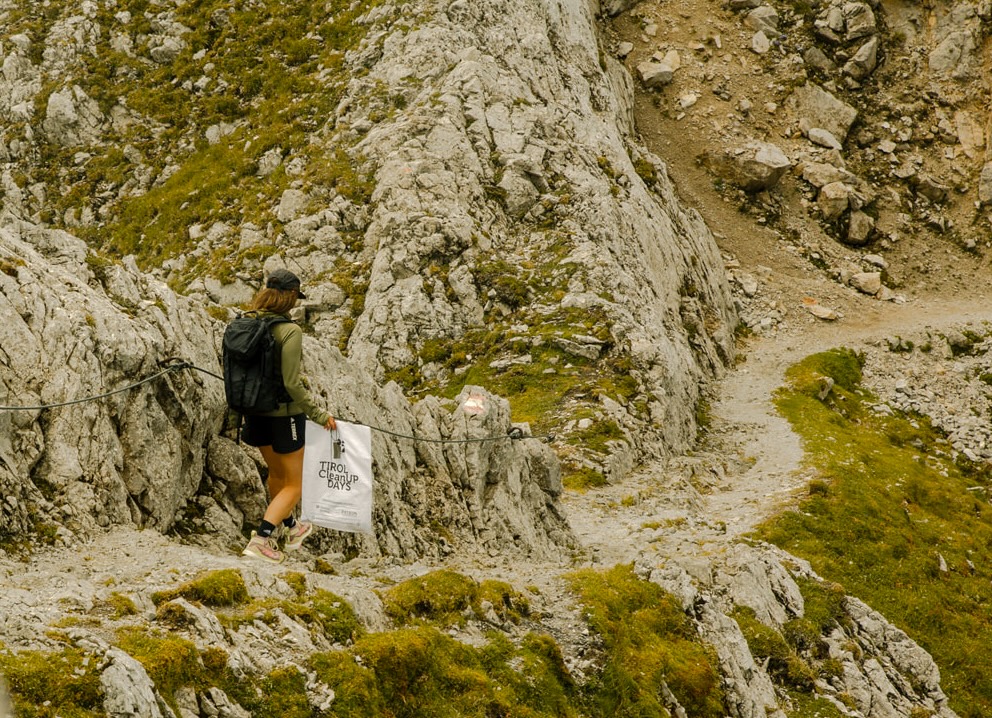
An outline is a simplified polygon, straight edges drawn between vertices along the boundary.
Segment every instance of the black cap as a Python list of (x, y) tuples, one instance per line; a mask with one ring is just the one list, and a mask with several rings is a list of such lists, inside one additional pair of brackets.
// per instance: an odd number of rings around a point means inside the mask
[(299, 278), (292, 272), (286, 269), (280, 268), (270, 273), (266, 281), (266, 287), (281, 290), (296, 290), (300, 299), (305, 299), (306, 295), (300, 290), (301, 282)]

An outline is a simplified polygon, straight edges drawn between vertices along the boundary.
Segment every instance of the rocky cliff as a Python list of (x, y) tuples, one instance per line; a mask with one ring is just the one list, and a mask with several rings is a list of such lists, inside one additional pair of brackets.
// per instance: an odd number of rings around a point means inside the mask
[(639, 144), (631, 121), (632, 83), (620, 64), (601, 48), (592, 10), (587, 4), (320, 5), (300, 2), (296, 13), (281, 13), (281, 2), (241, 4), (220, 0), (208, 3), (61, 3), (9, 10), (0, 113), (11, 119), (4, 135), (4, 205), (12, 216), (75, 233), (112, 262), (133, 254), (138, 266), (202, 303), (234, 304), (247, 299), (265, 267), (289, 265), (314, 291), (306, 316), (318, 339), (341, 350), (379, 382), (393, 378), (409, 393), (454, 396), (469, 382), (509, 395), (518, 419), (572, 439), (560, 449), (567, 474), (610, 474), (646, 456), (687, 447), (695, 436), (700, 384), (730, 360), (736, 319), (718, 252), (698, 214), (677, 203), (663, 163)]
[[(101, 395), (161, 374), (158, 379), (102, 399), (57, 408), (2, 412), (2, 469), (4, 536), (15, 543), (42, 532), (62, 543), (87, 535), (97, 527), (123, 523), (236, 547), (244, 527), (259, 520), (266, 504), (258, 470), (260, 458), (220, 433), (226, 410), (216, 351), (224, 324), (210, 318), (202, 307), (128, 265), (87, 265), (85, 244), (63, 232), (46, 230), (15, 221), (0, 231), (3, 297), (4, 406), (36, 407)], [(470, 415), (460, 411), (458, 402), (425, 399), (412, 406), (394, 384), (381, 390), (365, 372), (308, 336), (306, 346), (313, 389), (343, 417), (392, 432), (377, 432), (373, 447), (376, 463), (376, 533), (349, 547), (373, 555), (438, 556), (453, 549), (449, 541), (499, 550), (517, 549), (555, 554), (570, 543), (569, 530), (556, 504), (561, 491), (560, 469), (551, 448), (536, 439), (511, 440), (508, 403), (477, 389), (486, 411)], [(167, 371), (172, 356), (206, 370)], [(415, 442), (402, 436), (453, 442), (448, 444)], [(495, 439), (474, 444), (457, 442), (488, 437)]]

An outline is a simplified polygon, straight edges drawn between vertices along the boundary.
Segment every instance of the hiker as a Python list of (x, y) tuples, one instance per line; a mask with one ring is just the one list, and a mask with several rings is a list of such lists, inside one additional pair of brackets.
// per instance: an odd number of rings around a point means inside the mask
[[(313, 529), (312, 524), (294, 519), (293, 510), (301, 499), (306, 418), (330, 430), (336, 429), (335, 419), (328, 412), (316, 406), (302, 380), (300, 369), (302, 357), (302, 329), (288, 318), (288, 312), (305, 296), (301, 291), (301, 280), (289, 270), (277, 269), (268, 276), (265, 287), (254, 296), (249, 313), (264, 319), (277, 319), (269, 328), (278, 347), (276, 355), (279, 362), (286, 401), (273, 410), (263, 414), (246, 416), (243, 436), (245, 443), (258, 447), (268, 468), (267, 482), (270, 500), (263, 518), (242, 553), (274, 563), (282, 562), (285, 557), (284, 551), (297, 550)], [(279, 549), (278, 540), (282, 536), (283, 550)]]

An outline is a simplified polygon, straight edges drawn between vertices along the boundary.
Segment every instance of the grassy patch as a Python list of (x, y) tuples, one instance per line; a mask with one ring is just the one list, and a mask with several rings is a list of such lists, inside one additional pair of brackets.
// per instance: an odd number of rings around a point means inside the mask
[[(147, 120), (117, 126), (94, 146), (64, 148), (41, 140), (36, 173), (19, 184), (44, 182), (49, 189), (52, 221), (98, 215), (100, 222), (77, 230), (89, 243), (114, 255), (135, 254), (142, 267), (157, 266), (168, 259), (189, 254), (196, 243), (188, 237), (189, 226), (226, 222), (236, 227), (245, 222), (279, 226), (273, 209), (292, 179), (282, 166), (263, 178), (256, 171), (261, 157), (274, 148), (304, 168), (302, 189), (323, 196), (331, 189), (357, 204), (368, 204), (374, 184), (369, 170), (345, 142), (318, 145), (311, 141), (332, 115), (354, 73), (343, 60), (366, 36), (371, 24), (360, 20), (379, 0), (311, 2), (307, 0), (263, 0), (247, 3), (213, 0), (181, 4), (167, 14), (190, 30), (181, 35), (183, 45), (175, 59), (165, 63), (148, 61), (156, 9), (145, 0), (121, 0), (97, 7), (95, 21), (106, 30), (95, 41), (94, 52), (82, 54), (65, 78), (48, 81), (37, 99), (42, 117), (48, 96), (64, 84), (80, 86), (107, 113), (120, 104)], [(9, 20), (8, 29), (26, 31), (33, 40), (32, 51), (42, 52), (45, 34), (67, 10), (62, 3), (51, 2)], [(230, 246), (217, 256), (204, 258), (183, 270), (182, 281), (203, 274), (217, 276), (251, 260)], [(111, 45), (111, 35), (121, 33), (133, 43), (133, 55)], [(207, 141), (206, 128), (223, 128), (222, 137)], [(132, 16), (126, 24), (115, 17), (124, 10)], [(392, 107), (403, 104), (405, 97), (391, 98)]]
[(103, 693), (96, 659), (74, 648), (68, 648), (60, 652), (25, 651), (15, 654), (7, 653), (0, 643), (0, 672), (5, 678), (13, 704), (15, 715), (21, 718), (52, 718), (58, 714), (67, 718), (96, 718), (103, 715)]
[[(758, 535), (810, 561), (816, 571), (862, 599), (908, 633), (934, 656), (941, 669), (942, 683), (954, 709), (964, 718), (992, 715), (992, 662), (986, 647), (992, 638), (992, 570), (992, 512), (986, 499), (988, 480), (953, 462), (947, 442), (922, 418), (877, 415), (869, 409), (877, 400), (859, 387), (860, 358), (848, 350), (836, 350), (809, 357), (788, 371), (789, 385), (775, 397), (779, 408), (802, 438), (809, 465), (817, 471), (820, 490), (811, 493), (797, 511), (787, 513), (761, 527)], [(834, 611), (831, 592), (814, 600), (810, 616), (829, 617)], [(833, 378), (835, 385), (823, 401), (817, 398), (823, 376)], [(941, 557), (949, 570), (939, 570)]]
[(569, 575), (571, 585), (582, 603), (590, 626), (604, 640), (606, 655), (599, 684), (593, 691), (594, 715), (615, 716), (669, 716), (668, 710), (659, 699), (661, 682), (666, 683), (688, 714), (696, 718), (719, 717), (725, 714), (718, 663), (714, 651), (699, 641), (694, 627), (674, 598), (652, 583), (638, 579), (630, 566), (618, 566), (606, 572), (583, 570)]
[(587, 466), (581, 466), (567, 460), (562, 463), (563, 474), (562, 477), (563, 485), (567, 488), (572, 490), (583, 491), (593, 488), (602, 487), (607, 485), (607, 481), (605, 476), (602, 472)]
[(205, 574), (176, 588), (154, 593), (151, 600), (157, 605), (181, 597), (210, 606), (231, 606), (248, 602), (249, 596), (241, 573), (236, 569), (225, 569)]
[(372, 634), (358, 641), (351, 653), (337, 652), (319, 654), (311, 658), (310, 665), (321, 679), (336, 690), (333, 715), (350, 718), (388, 716), (403, 718), (434, 716), (441, 718), (490, 718), (496, 716), (511, 716), (571, 718), (583, 715), (577, 708), (578, 699), (557, 646), (549, 636), (528, 634), (518, 647), (502, 636), (492, 635), (487, 646), (476, 648), (456, 641), (433, 627), (421, 625), (387, 633)]
[(491, 580), (480, 583), (471, 578), (450, 570), (438, 570), (417, 578), (408, 580), (391, 587), (382, 594), (385, 612), (401, 625), (427, 622), (444, 627), (465, 623), (465, 613), (473, 613), (477, 616), (484, 617), (483, 601), (488, 602), (501, 620), (518, 621), (529, 613), (529, 604), (525, 597), (506, 583)]

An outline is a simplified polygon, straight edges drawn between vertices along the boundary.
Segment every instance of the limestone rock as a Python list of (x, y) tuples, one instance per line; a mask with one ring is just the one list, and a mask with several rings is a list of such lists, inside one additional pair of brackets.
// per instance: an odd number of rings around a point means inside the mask
[(821, 50), (815, 46), (811, 46), (803, 52), (803, 59), (806, 64), (825, 75), (831, 75), (837, 71), (837, 65)]
[(986, 162), (982, 168), (979, 182), (978, 193), (979, 202), (983, 205), (992, 204), (992, 162)]
[(649, 61), (640, 63), (637, 67), (641, 80), (647, 88), (652, 88), (662, 87), (672, 82), (675, 70), (671, 63), (663, 61)]
[(875, 69), (877, 64), (877, 56), (879, 45), (879, 41), (877, 37), (873, 37), (860, 47), (851, 59), (844, 65), (843, 72), (858, 81), (861, 81), (868, 77)]
[(720, 176), (749, 192), (763, 191), (775, 186), (792, 165), (788, 157), (775, 145), (763, 142), (753, 142), (734, 152), (722, 152), (708, 153), (704, 158), (704, 164)]
[(825, 129), (819, 128), (809, 128), (807, 135), (811, 142), (824, 147), (838, 150), (842, 149), (842, 145), (834, 135)]
[(104, 710), (109, 718), (171, 718), (171, 711), (166, 714), (161, 709), (154, 685), (141, 663), (120, 649), (110, 648), (106, 653), (108, 664), (101, 674), (101, 685), (105, 694), (104, 703)]
[(817, 127), (825, 129), (837, 138), (841, 143), (845, 141), (851, 126), (857, 118), (858, 111), (815, 83), (808, 83), (793, 92), (789, 101), (794, 107), (797, 116), (808, 121), (810, 127)]
[(955, 79), (964, 80), (972, 75), (974, 62), (974, 57), (977, 46), (972, 32), (964, 30), (950, 32), (930, 54), (928, 62), (929, 68), (933, 73), (950, 76)]
[(842, 11), (844, 20), (845, 40), (850, 41), (875, 34), (877, 27), (877, 22), (872, 8), (869, 4), (860, 2), (850, 2), (843, 5)]
[(858, 210), (852, 212), (849, 219), (848, 231), (845, 236), (845, 243), (854, 246), (862, 246), (868, 242), (875, 227), (875, 220), (869, 215), (862, 211)]
[(834, 221), (850, 207), (853, 188), (845, 183), (839, 181), (826, 184), (821, 188), (817, 198), (817, 203), (826, 221)]
[(882, 287), (881, 280), (881, 273), (877, 272), (860, 272), (855, 274), (847, 281), (850, 285), (862, 293), (874, 296), (879, 292)]

